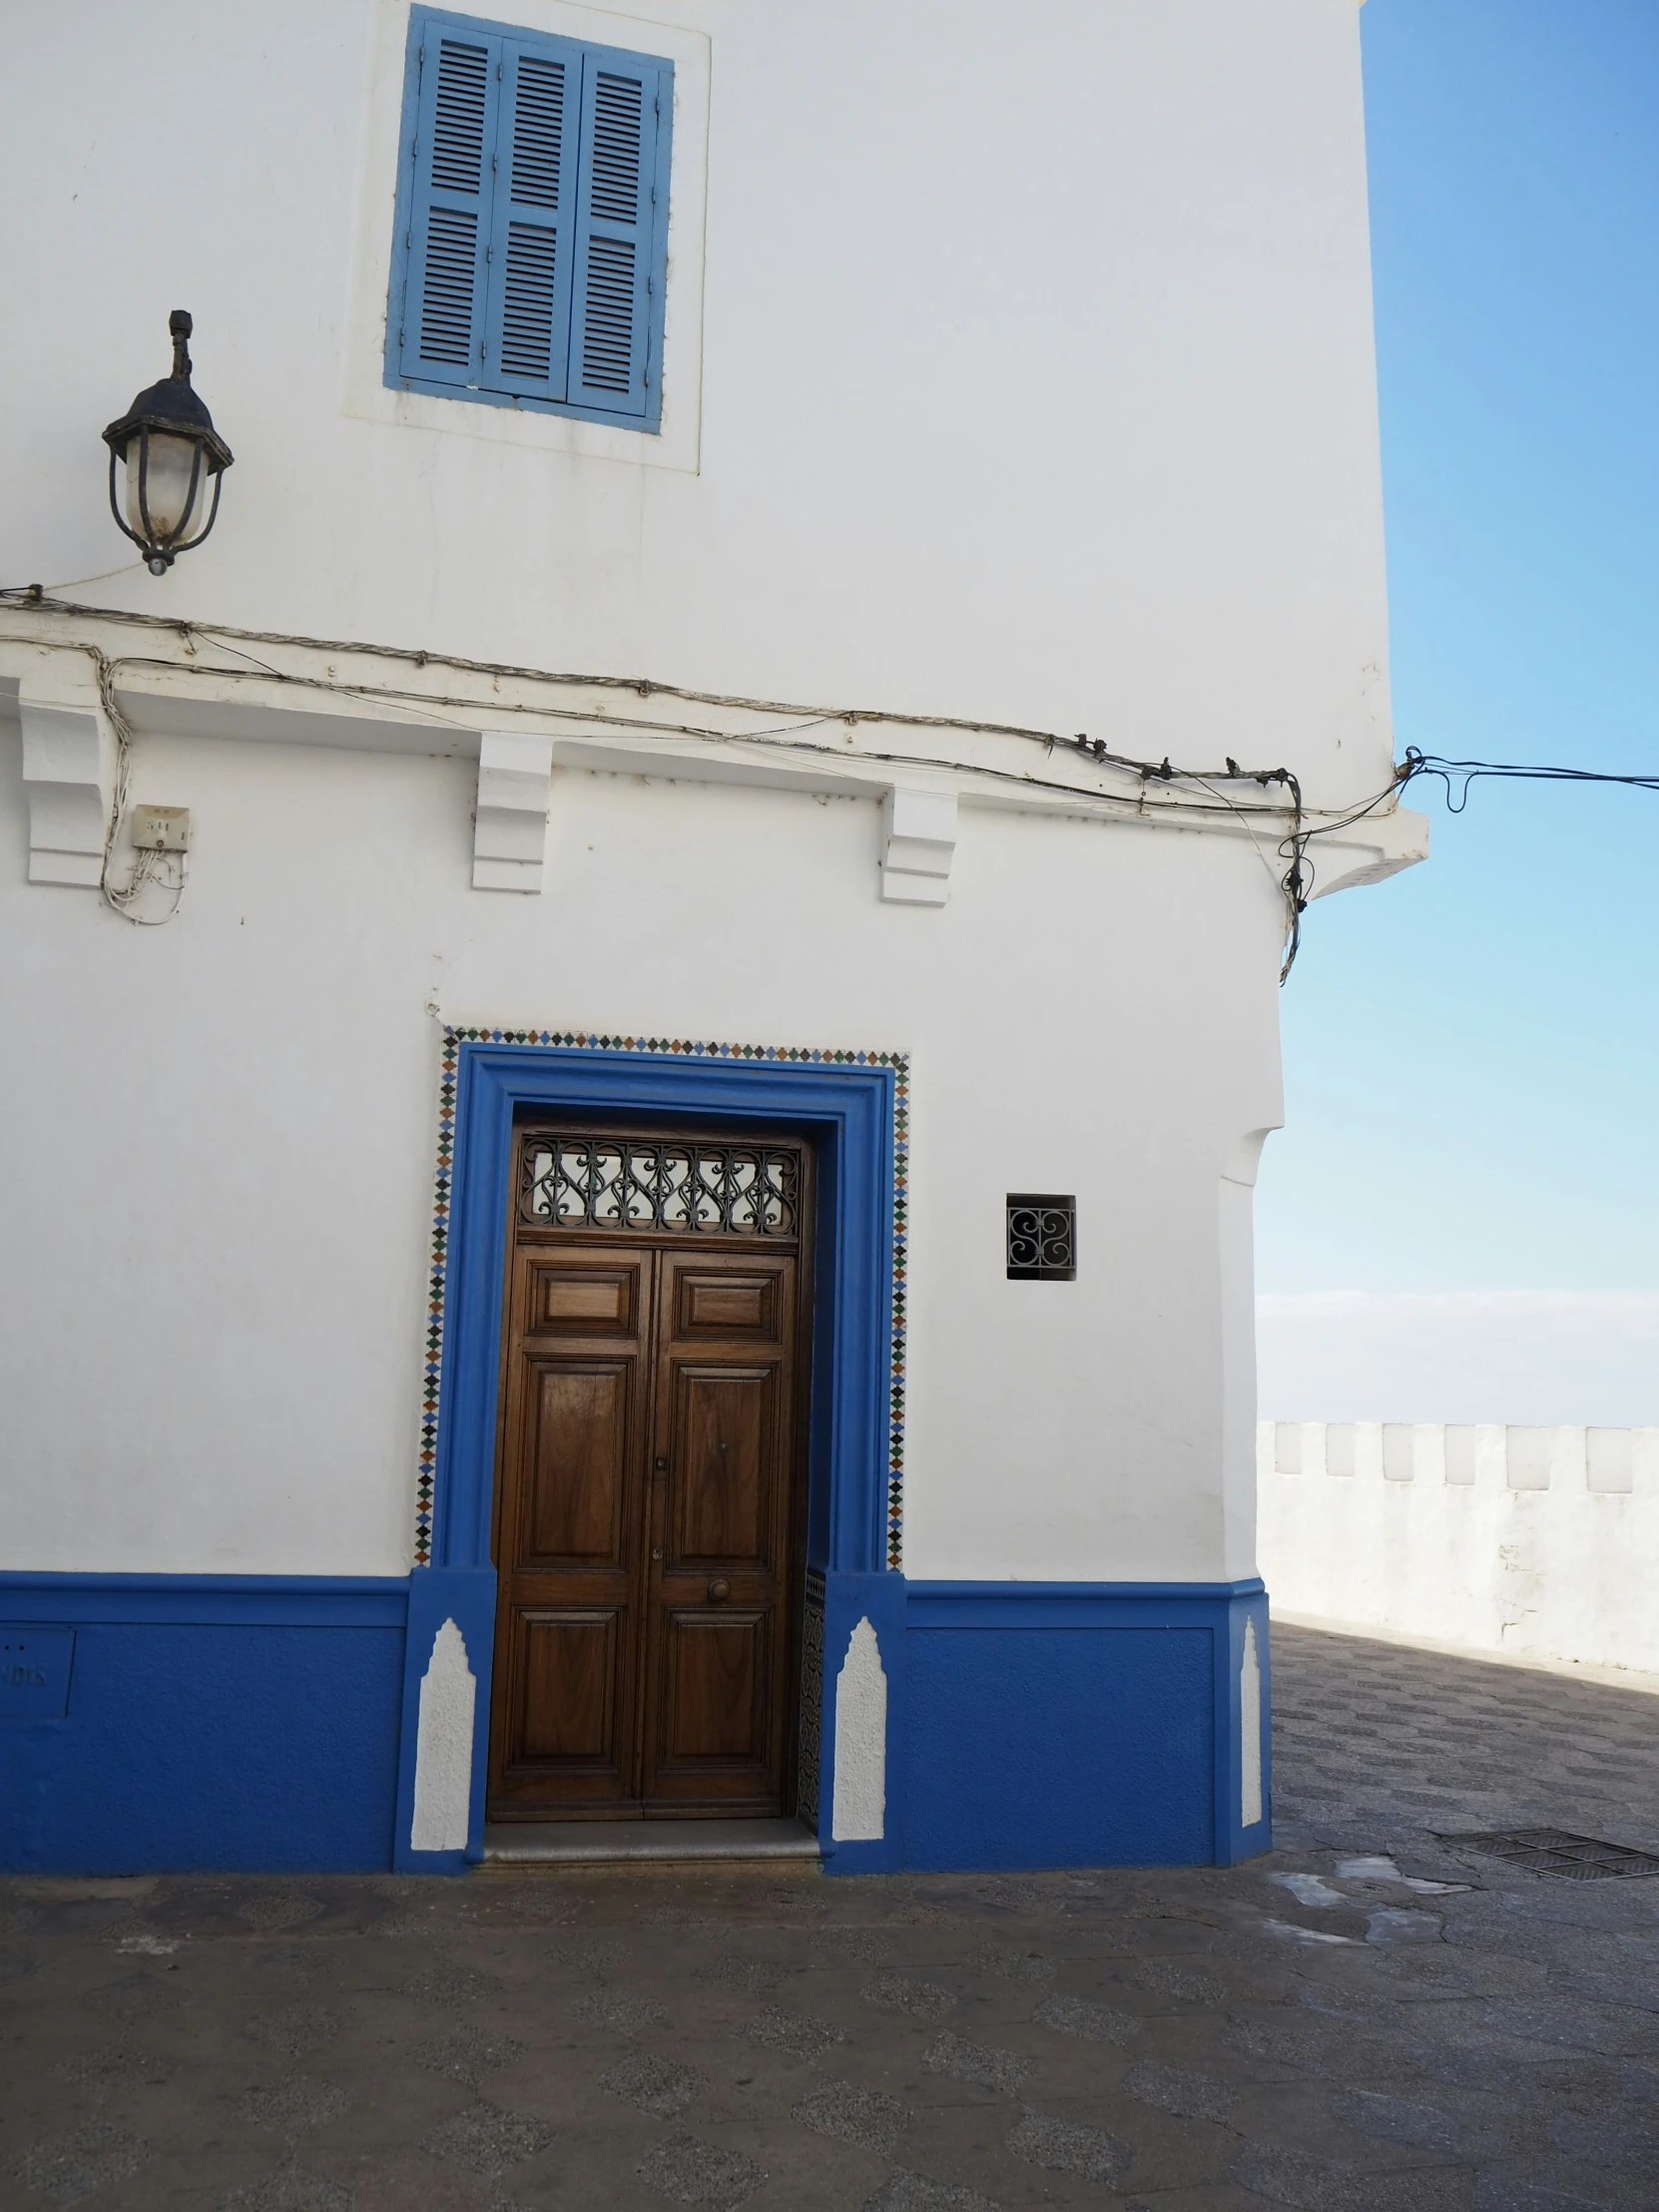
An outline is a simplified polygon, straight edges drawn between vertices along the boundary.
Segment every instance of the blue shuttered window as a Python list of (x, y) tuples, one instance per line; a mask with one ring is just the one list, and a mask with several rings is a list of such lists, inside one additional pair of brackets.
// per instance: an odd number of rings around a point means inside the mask
[(492, 403), (535, 407), (654, 430), (659, 426), (673, 65), (658, 58), (537, 35), (416, 7), (411, 13), (386, 355), (387, 383)]

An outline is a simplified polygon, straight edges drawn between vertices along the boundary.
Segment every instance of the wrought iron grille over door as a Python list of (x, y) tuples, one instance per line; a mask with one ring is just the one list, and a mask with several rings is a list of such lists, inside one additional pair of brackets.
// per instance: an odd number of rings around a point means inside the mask
[(799, 1233), (799, 1160), (795, 1151), (768, 1147), (533, 1131), (526, 1134), (521, 1151), (520, 1219), (528, 1226), (687, 1234), (710, 1233), (794, 1240)]

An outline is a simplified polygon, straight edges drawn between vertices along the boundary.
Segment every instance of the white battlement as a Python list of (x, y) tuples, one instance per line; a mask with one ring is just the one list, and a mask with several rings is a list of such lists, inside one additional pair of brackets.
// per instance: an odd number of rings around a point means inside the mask
[(1659, 1622), (1651, 1603), (1652, 1565), (1659, 1548), (1659, 1428), (1263, 1421), (1259, 1427), (1259, 1554), (1264, 1577), (1278, 1609), (1514, 1655), (1659, 1671)]

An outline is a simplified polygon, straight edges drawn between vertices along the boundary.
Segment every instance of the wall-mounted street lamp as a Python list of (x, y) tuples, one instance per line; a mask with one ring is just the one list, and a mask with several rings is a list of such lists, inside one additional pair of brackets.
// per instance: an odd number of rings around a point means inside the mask
[[(233, 463), (232, 451), (215, 430), (210, 411), (192, 387), (188, 341), (194, 325), (190, 313), (175, 309), (169, 317), (175, 356), (171, 375), (138, 394), (127, 414), (102, 433), (110, 449), (110, 496), (112, 513), (123, 532), (139, 546), (153, 575), (163, 575), (179, 553), (201, 544), (217, 519), (222, 472)], [(125, 516), (116, 488), (116, 461), (125, 463)]]

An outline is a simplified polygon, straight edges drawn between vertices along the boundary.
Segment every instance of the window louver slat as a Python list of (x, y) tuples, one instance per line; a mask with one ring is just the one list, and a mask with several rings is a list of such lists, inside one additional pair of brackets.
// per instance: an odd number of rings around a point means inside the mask
[(510, 191), (514, 203), (555, 211), (559, 208), (563, 149), (566, 71), (563, 63), (522, 54), (518, 60), (511, 154)]
[(626, 394), (631, 387), (634, 323), (635, 249), (631, 243), (596, 237), (590, 244), (586, 311), (583, 330), (582, 381), (599, 390)]
[(485, 114), (488, 86), (488, 54), (485, 48), (443, 39), (439, 46), (438, 77), (431, 158), (431, 182), (436, 189), (471, 194), (479, 193), (482, 182)]
[(557, 240), (554, 231), (514, 223), (508, 227), (500, 365), (507, 374), (544, 380), (551, 374), (554, 331), (557, 261)]
[(472, 214), (436, 207), (430, 213), (426, 257), (426, 278), (422, 294), (419, 333), (419, 355), (428, 361), (465, 366), (470, 357), (475, 285), (477, 219)]
[(642, 83), (601, 70), (598, 74), (595, 96), (591, 212), (597, 219), (632, 225), (638, 221), (642, 146)]

